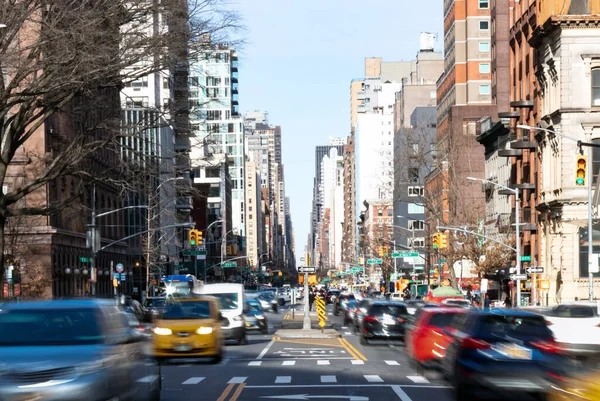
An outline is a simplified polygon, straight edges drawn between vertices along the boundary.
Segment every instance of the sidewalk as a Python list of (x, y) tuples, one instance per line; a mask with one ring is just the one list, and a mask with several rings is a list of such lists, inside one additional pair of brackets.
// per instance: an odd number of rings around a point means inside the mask
[[(281, 329), (296, 330), (300, 330), (303, 328), (304, 316), (304, 305), (298, 305), (297, 303), (298, 310), (286, 310), (283, 319), (281, 323)], [(320, 330), (319, 321), (318, 316), (316, 311), (311, 311), (310, 314), (311, 325), (311, 329)], [(328, 315), (328, 320), (325, 322), (326, 324), (323, 329), (334, 329), (333, 324)]]

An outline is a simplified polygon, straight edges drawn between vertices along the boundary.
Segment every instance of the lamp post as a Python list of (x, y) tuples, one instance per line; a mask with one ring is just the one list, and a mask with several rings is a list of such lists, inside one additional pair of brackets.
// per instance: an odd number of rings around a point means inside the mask
[(222, 236), (221, 241), (221, 261), (222, 279), (224, 283), (224, 270), (222, 265), (224, 261), (224, 256), (226, 252), (225, 253), (226, 239), (228, 234), (234, 231), (233, 229), (228, 231)]
[[(224, 221), (222, 219), (218, 219), (208, 225), (205, 229), (205, 233), (207, 238), (208, 238), (208, 232), (209, 228), (216, 224), (221, 223)], [(207, 283), (207, 260), (204, 260), (203, 263), (203, 275), (204, 283)]]
[[(475, 181), (479, 181), (483, 183), (489, 183), (495, 186), (509, 191), (515, 194), (515, 213), (516, 235), (516, 273), (518, 277), (521, 274), (520, 247), (520, 222), (519, 199), (519, 189), (514, 189), (509, 187), (489, 180), (472, 177), (467, 177), (468, 180)], [(516, 306), (519, 307), (521, 306), (521, 286), (520, 284), (521, 280), (517, 277), (516, 284)]]
[(588, 181), (588, 272), (589, 286), (588, 290), (589, 294), (589, 300), (593, 301), (594, 297), (593, 280), (593, 273), (591, 272), (593, 253), (593, 210), (592, 205), (593, 199), (592, 195), (593, 183), (593, 172), (592, 168), (593, 160), (593, 154), (592, 147), (600, 147), (600, 145), (590, 143), (586, 143), (576, 138), (571, 137), (546, 128), (536, 127), (525, 125), (517, 125), (516, 127), (526, 130), (547, 132), (566, 139), (576, 142), (580, 148), (584, 146), (590, 148), (587, 153), (587, 169), (586, 174)]

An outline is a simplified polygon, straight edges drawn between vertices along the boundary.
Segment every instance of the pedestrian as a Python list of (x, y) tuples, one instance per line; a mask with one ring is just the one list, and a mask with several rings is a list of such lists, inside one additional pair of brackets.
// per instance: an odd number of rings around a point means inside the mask
[(309, 295), (309, 311), (313, 310), (312, 309), (312, 307), (315, 301), (315, 294), (312, 290)]
[(512, 307), (512, 303), (510, 297), (511, 296), (507, 296), (505, 300), (504, 304), (506, 308), (510, 308)]
[(490, 295), (486, 294), (484, 300), (484, 308), (485, 310), (489, 310), (490, 308), (490, 301), (489, 296)]

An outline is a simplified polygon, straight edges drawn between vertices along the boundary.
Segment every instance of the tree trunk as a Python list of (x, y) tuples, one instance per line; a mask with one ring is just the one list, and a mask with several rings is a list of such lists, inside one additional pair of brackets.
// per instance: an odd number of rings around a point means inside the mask
[(453, 288), (460, 291), (460, 289), (457, 282), (454, 267), (454, 260), (449, 257), (448, 260), (448, 266), (450, 278), (450, 283), (452, 287)]
[[(0, 266), (3, 268), (0, 268), (0, 283), (4, 284), (5, 278), (5, 272), (6, 268), (5, 263), (6, 263), (5, 252), (5, 229), (7, 220), (6, 217), (0, 216)], [(4, 297), (4, 285), (2, 285), (2, 290), (0, 293), (0, 299)]]

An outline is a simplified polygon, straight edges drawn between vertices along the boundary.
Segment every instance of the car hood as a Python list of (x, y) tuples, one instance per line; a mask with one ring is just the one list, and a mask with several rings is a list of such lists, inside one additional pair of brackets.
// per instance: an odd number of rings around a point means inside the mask
[(66, 367), (80, 366), (87, 363), (94, 363), (106, 356), (106, 352), (111, 347), (107, 345), (98, 344), (94, 345), (38, 346), (24, 346), (0, 347), (0, 370), (7, 368), (18, 370), (33, 371), (37, 371), (54, 369)]
[(245, 313), (245, 316), (251, 317), (264, 316), (264, 314), (262, 312), (258, 311), (253, 311)]

